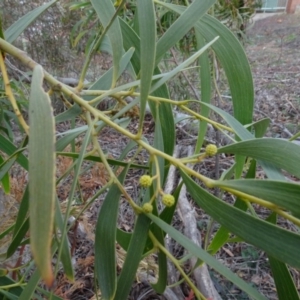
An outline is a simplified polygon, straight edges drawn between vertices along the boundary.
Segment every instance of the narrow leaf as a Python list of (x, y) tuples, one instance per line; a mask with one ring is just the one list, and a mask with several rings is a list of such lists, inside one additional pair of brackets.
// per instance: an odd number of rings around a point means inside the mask
[[(154, 140), (153, 144), (154, 148), (164, 152), (164, 146), (163, 139), (162, 130), (159, 113), (158, 114), (159, 107), (160, 106), (156, 105), (156, 118), (155, 125)], [(156, 169), (156, 165), (154, 164), (153, 163), (152, 174), (160, 174), (160, 186), (163, 186), (164, 174), (164, 159), (160, 157), (156, 157), (156, 158), (158, 162), (158, 169)], [(156, 189), (157, 182), (155, 181), (153, 184), (153, 188)]]
[[(39, 270), (35, 270), (33, 274), (30, 277), (19, 298), (19, 300), (23, 300), (34, 299), (34, 297), (33, 296), (41, 277), (40, 274)], [(51, 248), (51, 258), (57, 250), (57, 245), (58, 244), (54, 243)]]
[(186, 237), (181, 233), (171, 226), (167, 224), (156, 216), (149, 214), (148, 217), (154, 222), (163, 230), (168, 233), (171, 237), (183, 246), (192, 254), (199, 259), (207, 264), (232, 282), (238, 287), (242, 290), (248, 293), (253, 299), (265, 300), (267, 299), (263, 296), (255, 289), (249, 285), (228, 269), (216, 259), (209, 254), (204, 250), (195, 244)]
[[(3, 31), (2, 20), (2, 16), (0, 16), (0, 38), (4, 40), (5, 40), (5, 37)], [(1, 51), (0, 50), (0, 55), (2, 55), (5, 60), (5, 52)]]
[(52, 285), (54, 279), (51, 264), (51, 245), (54, 220), (55, 200), (55, 136), (54, 119), (50, 99), (47, 93), (45, 93), (42, 87), (43, 79), (43, 68), (39, 65), (34, 68), (31, 87), (29, 110), (29, 114), (30, 130), (29, 134), (30, 138), (29, 143), (29, 179), (30, 209), (30, 242), (34, 259), (41, 274), (48, 286)]
[[(117, 285), (116, 262), (115, 246), (119, 200), (122, 193), (117, 185), (115, 184), (111, 186), (111, 187), (103, 203), (97, 220), (95, 238), (95, 271), (96, 275), (103, 299), (113, 299), (116, 291)], [(128, 171), (128, 167), (126, 167), (119, 176), (120, 183), (122, 184)]]
[[(234, 115), (237, 120), (243, 124), (248, 124), (252, 122), (254, 99), (254, 94), (253, 81), (250, 66), (244, 50), (242, 46), (232, 32), (216, 19), (206, 13), (199, 21), (195, 23), (195, 28), (203, 37), (207, 41), (211, 40), (217, 36), (221, 36), (219, 39), (212, 47), (226, 74), (230, 88), (234, 109)], [(179, 14), (183, 14), (186, 10), (186, 7), (164, 2), (158, 2), (162, 5)], [(157, 49), (158, 56), (165, 51), (160, 51), (160, 47), (158, 44)], [(196, 2), (202, 2), (206, 5), (210, 1), (193, 1)], [(190, 5), (188, 9), (192, 7)]]
[(39, 7), (38, 7), (25, 15), (16, 22), (5, 31), (5, 35), (6, 39), (9, 43), (13, 43), (29, 25), (33, 22), (46, 10), (55, 3), (57, 2), (57, 0), (53, 0), (49, 2)]
[(144, 214), (140, 214), (137, 219), (134, 231), (132, 235), (130, 243), (124, 264), (120, 275), (118, 279), (118, 284), (116, 294), (114, 300), (121, 300), (126, 299), (131, 289), (132, 283), (135, 277), (136, 273), (139, 263), (142, 258), (143, 251), (147, 240), (149, 227), (150, 225), (150, 220)]
[(255, 137), (258, 138), (262, 138), (265, 134), (270, 123), (270, 119), (269, 118), (266, 118), (262, 119), (253, 123), (246, 127), (253, 126), (255, 133)]
[(299, 300), (300, 298), (292, 278), (290, 272), (288, 268), (284, 263), (279, 261), (271, 256), (268, 256), (271, 268), (274, 278), (275, 281), (278, 298), (280, 300), (284, 300), (288, 299)]
[(180, 172), (189, 192), (197, 204), (202, 208), (214, 219), (233, 233), (247, 242), (260, 248), (269, 254), (279, 260), (297, 268), (300, 268), (300, 261), (298, 255), (300, 244), (300, 235), (296, 234), (254, 217), (222, 201), (209, 193), (199, 186), (189, 177), (182, 171)]
[[(158, 63), (168, 50), (178, 42), (195, 24), (207, 11), (216, 1), (214, 0), (210, 0), (208, 1), (193, 1), (191, 5), (190, 5), (183, 11), (181, 15), (170, 27), (163, 35), (160, 39), (157, 44), (157, 54), (156, 63)], [(162, 5), (165, 5), (165, 3), (157, 2)]]
[(215, 106), (205, 103), (200, 103), (204, 106), (207, 106), (221, 116), (228, 125), (233, 129), (235, 134), (242, 140), (246, 140), (253, 139), (254, 137), (239, 121), (228, 113)]
[[(18, 296), (15, 295), (7, 291), (3, 290), (0, 289), (0, 294), (2, 294), (6, 297), (3, 299), (7, 300), (5, 299), (13, 300), (17, 300), (19, 299)], [(1, 300), (4, 298), (0, 297), (2, 298)]]
[(241, 180), (219, 181), (216, 182), (216, 186), (226, 190), (227, 188), (232, 189), (266, 200), (290, 211), (293, 213), (300, 215), (300, 203), (299, 199), (300, 191), (300, 185), (287, 182), (276, 181), (266, 180), (248, 180)]
[(35, 299), (33, 297), (33, 296), (37, 286), (40, 280), (40, 275), (38, 270), (36, 270), (31, 276), (24, 289), (18, 299), (21, 300)]
[(234, 117), (243, 124), (251, 123), (252, 121), (254, 102), (254, 90), (252, 74), (248, 60), (243, 47), (232, 32), (220, 22), (211, 16), (207, 14), (198, 22), (197, 22), (195, 27), (203, 36), (206, 40), (210, 40), (213, 36), (220, 36), (220, 38), (212, 47), (226, 74), (232, 98), (234, 111)]
[[(166, 254), (159, 250), (158, 255), (158, 264), (159, 270), (158, 279), (156, 283), (155, 284), (151, 284), (152, 288), (158, 293), (162, 294), (166, 288), (168, 275), (167, 263), (167, 259)], [(151, 230), (154, 235), (156, 238), (160, 243), (160, 244), (164, 246), (164, 232), (155, 224), (151, 224), (155, 226), (152, 226), (153, 230)]]
[(12, 256), (17, 250), (20, 245), (21, 247), (21, 244), (25, 236), (29, 229), (29, 218), (26, 218), (24, 222), (18, 227), (15, 226), (15, 229), (18, 229), (14, 235), (12, 240), (7, 250), (7, 252), (6, 257), (8, 258)]
[(104, 27), (110, 26), (107, 33), (109, 39), (111, 44), (113, 55), (113, 62), (114, 68), (113, 75), (112, 86), (115, 86), (118, 77), (119, 71), (120, 65), (119, 67), (120, 60), (122, 56), (123, 46), (123, 40), (119, 22), (117, 17), (110, 25), (110, 23), (116, 12), (111, 0), (104, 0), (100, 1), (94, 0), (90, 0), (98, 16), (100, 21)]
[(117, 227), (117, 232), (116, 237), (118, 244), (126, 251), (127, 251), (130, 244), (130, 240), (132, 235), (132, 233), (126, 232), (118, 228)]
[[(9, 156), (14, 154), (18, 149), (13, 143), (4, 137), (5, 136), (0, 135), (0, 150), (7, 154)], [(28, 170), (28, 161), (26, 157), (21, 153), (19, 153), (16, 160), (24, 169)]]
[[(210, 65), (208, 51), (206, 51), (199, 57), (200, 73), (200, 82), (201, 98), (201, 102), (210, 103), (211, 97), (211, 77), (206, 74), (210, 74)], [(199, 124), (199, 129), (196, 146), (195, 147), (195, 153), (199, 153), (203, 144), (205, 136), (207, 129), (207, 122), (201, 121)], [(195, 32), (197, 43), (197, 49), (200, 49), (205, 46), (205, 41), (203, 37), (199, 33), (196, 29)], [(201, 116), (208, 118), (210, 110), (208, 107), (203, 106), (201, 112)]]
[(55, 118), (55, 122), (58, 123), (66, 121), (76, 117), (82, 113), (82, 111), (78, 104), (74, 104), (71, 108), (56, 116)]
[[(5, 230), (0, 233), (0, 240), (7, 235), (14, 229), (15, 225), (10, 225), (12, 226), (7, 227)], [(0, 256), (1, 258), (1, 254)]]
[(137, 0), (138, 20), (139, 24), (140, 44), (141, 61), (140, 64), (140, 76), (141, 80), (140, 93), (140, 110), (139, 129), (142, 130), (142, 126), (144, 121), (145, 110), (149, 92), (152, 81), (152, 77), (155, 64), (156, 46), (156, 21), (153, 1)]
[[(294, 283), (290, 272), (287, 266), (287, 265), (282, 262), (279, 261), (271, 256), (268, 256), (271, 268), (275, 283), (278, 297), (279, 300), (292, 299), (298, 300), (300, 299), (299, 294), (296, 287)], [(276, 224), (277, 220), (277, 217), (275, 213), (272, 213), (267, 219), (270, 223)]]
[(0, 154), (0, 182), (2, 183), (1, 186), (6, 194), (9, 194), (10, 190), (10, 181), (9, 174), (8, 172), (14, 163), (16, 159), (16, 156), (13, 156), (9, 158), (5, 161)]
[[(113, 67), (106, 72), (90, 87), (89, 86), (89, 90), (109, 90), (112, 84), (113, 76)], [(127, 52), (122, 56), (120, 63), (120, 68), (118, 76), (118, 79), (127, 67), (134, 52), (134, 48), (129, 48)], [(95, 96), (84, 96), (83, 98), (88, 101), (88, 100), (92, 100)]]
[[(228, 229), (223, 226), (221, 226), (215, 235), (213, 239), (208, 248), (208, 250), (212, 255), (216, 253), (227, 241), (229, 239), (230, 233)], [(256, 174), (256, 161), (252, 159), (250, 166), (246, 175), (246, 178), (254, 178)], [(246, 211), (248, 207), (246, 202), (242, 200), (238, 197), (233, 206), (241, 210)], [(233, 164), (232, 168), (227, 171), (227, 174), (221, 176), (224, 182), (227, 178), (227, 175), (230, 179), (234, 169), (234, 165)]]
[[(63, 241), (63, 245), (61, 245), (62, 249), (61, 256), (61, 261), (63, 265), (64, 271), (65, 274), (68, 279), (72, 281), (74, 280), (74, 272), (72, 264), (72, 260), (70, 251), (69, 242), (67, 238), (66, 237)], [(55, 221), (57, 228), (60, 232), (63, 232), (64, 223), (63, 216), (61, 211), (59, 202), (56, 196), (56, 204), (55, 217)]]
[[(18, 297), (21, 293), (23, 289), (22, 288), (21, 286), (16, 286), (11, 288), (7, 291), (1, 290), (1, 293), (7, 297), (9, 299), (19, 299)], [(7, 285), (15, 284), (16, 282), (14, 281), (10, 278), (6, 276), (4, 277), (1, 276), (0, 279), (0, 287)], [(7, 298), (3, 298), (1, 299), (5, 299)]]
[(166, 74), (166, 75), (156, 82), (155, 82), (151, 88), (151, 92), (155, 91), (156, 89), (176, 75), (191, 64), (203, 53), (214, 43), (218, 40), (219, 37), (216, 37), (208, 43), (194, 54), (187, 59), (171, 71)]
[[(161, 129), (163, 137), (164, 149), (165, 153), (172, 155), (173, 153), (175, 141), (175, 130), (174, 119), (172, 109), (170, 104), (166, 103), (161, 103), (159, 108), (159, 112), (161, 124)], [(140, 69), (140, 41), (138, 36), (128, 24), (124, 21), (120, 20), (121, 27), (123, 35), (124, 48), (129, 49), (130, 47), (134, 47), (135, 51), (132, 57), (131, 63), (136, 73), (139, 73)], [(151, 94), (158, 97), (169, 98), (168, 90), (165, 84), (164, 84)], [(149, 101), (149, 105), (154, 118), (156, 118), (155, 104)], [(155, 76), (161, 76), (160, 70), (156, 67), (154, 71)], [(166, 169), (166, 175), (167, 173), (167, 168)]]
[[(124, 167), (129, 165), (129, 163), (120, 160), (108, 159), (107, 158), (108, 163), (112, 165), (119, 166), (124, 166)], [(57, 155), (59, 155), (67, 157), (78, 158), (79, 156), (79, 154), (78, 153), (66, 152), (57, 152)], [(101, 157), (89, 155), (84, 157), (84, 160), (98, 162), (102, 162)], [(149, 167), (148, 166), (133, 164), (130, 163), (130, 167), (134, 168), (143, 169), (149, 169)]]
[(294, 175), (300, 178), (300, 169), (297, 163), (294, 162), (300, 162), (300, 147), (293, 143), (282, 139), (263, 138), (250, 140), (245, 141), (219, 148), (218, 153), (231, 153), (238, 154), (251, 157), (274, 165), (289, 172)]
[(28, 184), (27, 186), (23, 194), (23, 195), (19, 209), (17, 219), (15, 225), (16, 226), (14, 232), (13, 236), (15, 236), (17, 233), (19, 229), (24, 222), (28, 216), (29, 206), (29, 189)]

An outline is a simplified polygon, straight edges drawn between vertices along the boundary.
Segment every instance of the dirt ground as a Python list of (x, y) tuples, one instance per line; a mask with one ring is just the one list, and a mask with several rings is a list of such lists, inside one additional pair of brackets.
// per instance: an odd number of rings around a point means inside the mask
[(285, 14), (279, 14), (267, 18), (256, 21), (247, 31), (246, 51), (252, 67), (255, 89), (255, 118), (259, 119), (267, 117), (271, 119), (272, 124), (268, 135), (275, 137), (279, 137), (288, 138), (300, 130), (300, 14), (289, 15)]

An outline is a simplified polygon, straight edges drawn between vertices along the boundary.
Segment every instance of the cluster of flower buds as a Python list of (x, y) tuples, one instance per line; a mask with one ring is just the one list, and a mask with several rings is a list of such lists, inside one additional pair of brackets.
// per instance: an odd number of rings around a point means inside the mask
[[(170, 194), (164, 194), (162, 191), (162, 202), (165, 206), (170, 207), (174, 205), (175, 203), (175, 197)], [(153, 179), (151, 176), (147, 175), (142, 175), (139, 181), (140, 186), (144, 188), (148, 188), (152, 185)], [(153, 206), (150, 202), (146, 202), (148, 203), (143, 204), (142, 209), (144, 213), (151, 213), (153, 210)]]

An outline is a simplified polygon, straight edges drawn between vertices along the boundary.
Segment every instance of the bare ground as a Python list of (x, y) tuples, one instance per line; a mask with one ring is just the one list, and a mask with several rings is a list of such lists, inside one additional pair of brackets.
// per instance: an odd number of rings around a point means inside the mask
[(285, 14), (279, 14), (265, 19), (259, 20), (248, 30), (248, 42), (246, 46), (246, 50), (252, 69), (255, 87), (255, 118), (259, 119), (267, 117), (271, 119), (272, 124), (268, 134), (269, 136), (287, 138), (294, 134), (300, 130), (300, 28), (300, 14), (289, 15)]

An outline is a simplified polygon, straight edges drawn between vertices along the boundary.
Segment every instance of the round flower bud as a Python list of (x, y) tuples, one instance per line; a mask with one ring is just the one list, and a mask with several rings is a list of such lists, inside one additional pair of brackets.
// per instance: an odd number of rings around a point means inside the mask
[(148, 202), (144, 204), (142, 208), (144, 213), (151, 213), (153, 211), (153, 207), (152, 204), (151, 204)]
[(175, 202), (175, 198), (172, 195), (168, 194), (164, 194), (162, 198), (162, 201), (165, 206), (169, 207), (173, 206)]
[(218, 149), (215, 145), (211, 144), (210, 144), (206, 146), (205, 151), (206, 155), (211, 156), (215, 156), (213, 155), (217, 154)]
[(145, 188), (150, 187), (152, 183), (152, 178), (148, 175), (144, 175), (140, 177), (139, 183), (140, 185)]

